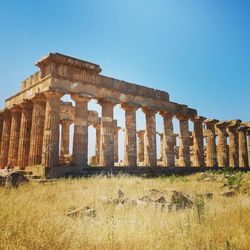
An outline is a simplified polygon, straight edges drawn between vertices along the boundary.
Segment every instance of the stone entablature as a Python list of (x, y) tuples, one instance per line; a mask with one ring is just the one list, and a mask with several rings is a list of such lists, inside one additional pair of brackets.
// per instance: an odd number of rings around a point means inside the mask
[[(17, 168), (24, 169), (37, 166), (51, 169), (70, 162), (74, 166), (80, 169), (88, 166), (88, 126), (93, 126), (96, 130), (96, 155), (91, 158), (90, 164), (111, 167), (118, 163), (118, 133), (121, 128), (117, 126), (117, 122), (113, 116), (113, 109), (118, 103), (125, 112), (124, 157), (123, 165), (129, 167), (143, 166), (148, 167), (154, 167), (158, 165), (166, 167), (176, 166), (181, 167), (215, 167), (246, 167), (250, 166), (250, 122), (243, 122), (239, 120), (221, 121), (198, 116), (196, 110), (182, 104), (178, 104), (170, 101), (168, 93), (100, 75), (101, 69), (99, 65), (56, 53), (52, 53), (35, 63), (41, 70), (22, 82), (20, 92), (6, 100), (5, 110), (0, 111), (0, 167), (4, 168), (9, 160)], [(136, 110), (141, 107), (146, 119), (145, 130), (136, 131)], [(100, 118), (96, 111), (88, 110), (88, 102), (94, 98), (102, 108), (102, 114)], [(155, 116), (158, 112), (163, 117), (163, 133), (157, 133)], [(70, 127), (73, 123), (74, 128), (73, 143), (73, 153), (69, 156)], [(179, 120), (180, 134), (174, 134), (173, 121), (174, 116)], [(160, 134), (160, 159), (157, 159), (156, 135)], [(76, 102), (74, 106), (69, 102), (64, 102), (60, 99), (67, 94)], [(193, 122), (194, 130), (190, 131), (189, 122)], [(61, 136), (58, 130), (61, 125)], [(62, 144), (59, 150), (59, 140)], [(175, 141), (178, 135), (178, 143)]]

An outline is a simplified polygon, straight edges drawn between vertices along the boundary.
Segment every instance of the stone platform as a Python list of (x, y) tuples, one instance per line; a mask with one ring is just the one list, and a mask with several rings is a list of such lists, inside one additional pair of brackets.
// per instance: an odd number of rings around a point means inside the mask
[[(98, 175), (119, 175), (126, 174), (134, 176), (150, 177), (154, 177), (176, 175), (185, 175), (212, 170), (216, 171), (226, 169), (222, 167), (120, 167), (122, 166), (116, 167), (100, 167), (93, 166), (95, 167), (89, 167), (65, 166), (61, 166), (52, 168), (48, 168), (40, 166), (30, 167), (26, 168), (26, 171), (31, 171), (33, 175), (36, 175), (48, 178), (71, 177), (69, 176), (75, 177), (79, 176), (88, 177)], [(245, 172), (250, 170), (250, 167), (241, 167), (239, 168), (229, 168), (233, 171), (243, 171)]]

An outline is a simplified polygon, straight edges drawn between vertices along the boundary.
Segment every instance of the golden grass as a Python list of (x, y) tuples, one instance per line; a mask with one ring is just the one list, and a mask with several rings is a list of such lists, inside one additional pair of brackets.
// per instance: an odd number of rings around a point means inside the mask
[[(47, 184), (33, 183), (21, 186), (16, 189), (0, 189), (0, 249), (93, 249), (208, 249), (250, 249), (250, 204), (249, 193), (240, 193), (234, 197), (221, 197), (221, 182), (196, 181), (198, 174), (187, 177), (171, 177), (148, 179), (125, 176), (108, 178), (104, 177), (94, 177), (86, 179), (62, 180), (55, 183)], [(117, 192), (119, 188), (130, 198), (136, 199), (148, 193), (149, 188), (162, 189), (170, 188), (187, 193), (195, 200), (196, 193), (213, 192), (214, 196), (212, 200), (204, 200), (204, 204), (195, 203), (192, 209), (170, 212), (152, 207), (123, 207), (105, 204), (100, 200), (99, 196), (117, 197)], [(89, 206), (96, 209), (97, 214), (96, 218), (86, 217), (73, 219), (64, 215), (69, 211), (84, 206)], [(250, 174), (244, 174), (244, 179), (250, 179)]]

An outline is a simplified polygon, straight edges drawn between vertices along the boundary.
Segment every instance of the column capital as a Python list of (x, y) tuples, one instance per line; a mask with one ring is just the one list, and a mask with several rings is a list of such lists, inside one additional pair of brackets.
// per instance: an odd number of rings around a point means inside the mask
[(24, 110), (28, 110), (32, 109), (33, 105), (32, 101), (28, 100), (25, 100), (24, 102), (20, 104), (21, 109)]
[(146, 114), (150, 115), (154, 115), (159, 111), (154, 109), (153, 108), (147, 107), (142, 107), (142, 111)]
[(71, 97), (75, 102), (88, 102), (91, 98), (87, 96), (76, 94), (72, 94)]
[(121, 103), (121, 108), (125, 110), (126, 111), (136, 111), (139, 107), (134, 105), (125, 103)]
[(226, 128), (230, 123), (227, 121), (220, 121), (222, 122), (218, 122), (216, 125), (216, 128), (220, 130), (225, 130)]
[(199, 123), (203, 123), (206, 119), (205, 117), (199, 116), (195, 116), (190, 118), (192, 122), (197, 123), (195, 122)]
[(138, 132), (137, 130), (137, 135), (140, 136), (144, 136), (145, 132), (145, 130), (139, 130)]
[(19, 113), (21, 110), (21, 106), (17, 105), (14, 105), (10, 110), (10, 112), (12, 115), (19, 114)]
[(68, 119), (62, 119), (64, 120), (60, 120), (60, 122), (63, 126), (65, 124), (66, 125), (70, 125), (74, 122), (72, 120)]
[(36, 96), (32, 99), (31, 100), (34, 104), (37, 103), (45, 103), (46, 101), (46, 97), (42, 94), (36, 94), (38, 95), (34, 95)]
[(210, 126), (212, 126), (219, 122), (219, 120), (215, 119), (207, 119), (205, 121), (204, 119), (204, 123), (209, 127)]
[(114, 107), (115, 106), (118, 104), (115, 100), (103, 99), (99, 99), (98, 98), (97, 103), (102, 106), (103, 105), (109, 105)]
[(2, 117), (5, 118), (10, 118), (11, 117), (11, 113), (9, 109), (5, 109), (2, 113)]
[(181, 114), (177, 114), (176, 117), (179, 121), (187, 121), (191, 118), (186, 115)]
[(174, 116), (175, 115), (170, 112), (163, 110), (162, 109), (159, 113), (162, 117), (168, 119), (172, 119)]
[(248, 126), (241, 126), (236, 129), (239, 131), (245, 132), (248, 131), (250, 128)]

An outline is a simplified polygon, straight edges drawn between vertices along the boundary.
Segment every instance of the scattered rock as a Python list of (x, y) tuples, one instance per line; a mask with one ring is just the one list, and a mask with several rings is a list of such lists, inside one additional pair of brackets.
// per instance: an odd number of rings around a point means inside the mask
[(189, 196), (188, 195), (178, 191), (172, 191), (171, 203), (169, 208), (171, 209), (174, 208), (177, 210), (185, 209), (187, 208), (191, 208), (193, 206), (193, 202)]
[(229, 190), (222, 192), (221, 195), (227, 197), (231, 197), (236, 195), (236, 191), (234, 190)]
[(29, 181), (29, 179), (25, 176), (23, 171), (1, 171), (0, 174), (0, 186), (11, 187), (15, 187), (15, 188), (19, 186), (20, 184), (24, 183), (28, 183)]
[(89, 208), (91, 207), (86, 206), (86, 207), (75, 209), (67, 213), (66, 216), (73, 218), (81, 218), (85, 216), (91, 217), (94, 218), (96, 217), (96, 210), (94, 209)]

